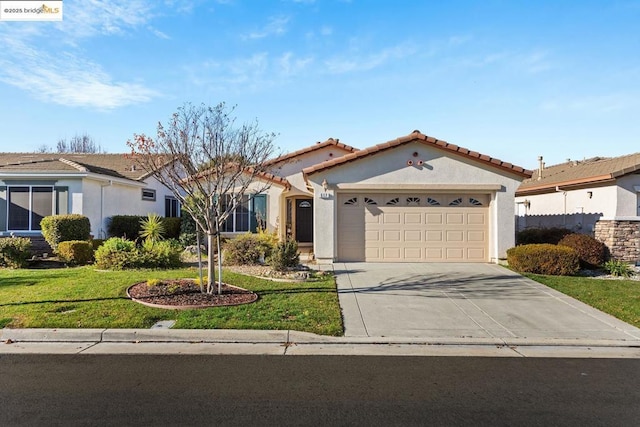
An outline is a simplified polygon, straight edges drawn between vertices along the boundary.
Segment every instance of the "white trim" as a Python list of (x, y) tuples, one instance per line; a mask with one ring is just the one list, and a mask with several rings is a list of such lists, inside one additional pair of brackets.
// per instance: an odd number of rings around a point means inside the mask
[[(51, 205), (52, 215), (55, 215), (56, 207), (55, 186), (51, 185), (6, 185), (6, 233), (41, 233), (41, 230), (34, 230), (33, 227), (33, 187), (42, 188), (51, 188), (51, 198), (52, 200)], [(28, 229), (24, 230), (12, 229), (9, 228), (10, 218), (9, 211), (11, 204), (10, 200), (11, 193), (10, 188), (28, 188), (29, 199), (28, 218)]]
[(410, 190), (443, 191), (451, 192), (452, 191), (499, 191), (503, 189), (503, 186), (499, 184), (383, 184), (349, 183), (343, 183), (341, 184), (335, 184), (335, 188), (339, 190), (367, 190), (371, 191), (376, 190), (387, 190), (391, 191)]

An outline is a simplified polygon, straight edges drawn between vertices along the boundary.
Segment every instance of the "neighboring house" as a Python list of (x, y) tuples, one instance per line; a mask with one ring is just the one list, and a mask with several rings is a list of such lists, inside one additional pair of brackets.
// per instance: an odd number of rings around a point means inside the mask
[(611, 158), (597, 157), (580, 161), (569, 161), (557, 165), (545, 167), (542, 162), (531, 178), (523, 182), (516, 192), (517, 215), (518, 229), (549, 227), (563, 227), (579, 232), (592, 235), (606, 243), (614, 256), (626, 260), (636, 262), (640, 261), (640, 153)]
[(92, 234), (97, 238), (106, 238), (106, 220), (115, 215), (145, 215), (149, 213), (157, 213), (164, 216), (179, 216), (179, 204), (168, 189), (135, 165), (135, 161), (125, 154), (50, 154), (0, 153), (0, 236), (15, 235), (40, 236), (40, 221), (44, 216), (70, 213), (86, 215), (90, 221)]
[[(258, 212), (271, 230), (277, 229), (282, 237), (289, 236), (304, 246), (311, 246), (318, 262), (349, 261), (394, 262), (494, 262), (506, 257), (506, 250), (515, 244), (514, 194), (523, 179), (531, 177), (531, 172), (515, 165), (435, 139), (415, 131), (409, 135), (365, 149), (359, 150), (332, 139), (269, 161), (273, 175), (264, 176), (273, 183), (266, 194), (246, 197), (246, 204), (236, 211), (236, 215), (246, 215), (250, 218)], [(235, 232), (250, 231), (250, 221), (234, 218)]]

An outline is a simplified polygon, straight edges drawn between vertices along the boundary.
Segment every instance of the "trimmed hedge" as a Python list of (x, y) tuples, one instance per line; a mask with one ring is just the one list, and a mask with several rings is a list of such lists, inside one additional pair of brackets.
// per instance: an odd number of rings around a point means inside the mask
[(87, 241), (74, 240), (70, 241), (59, 242), (57, 254), (61, 261), (71, 265), (85, 265), (91, 262), (93, 259), (94, 252), (92, 243)]
[(40, 223), (42, 234), (47, 242), (55, 252), (59, 243), (64, 241), (79, 240), (89, 241), (90, 237), (90, 232), (91, 228), (89, 219), (85, 216), (77, 214), (69, 214), (67, 215), (59, 215), (47, 216), (42, 219)]
[[(140, 232), (142, 229), (141, 221), (146, 220), (148, 216), (130, 215), (115, 215), (110, 218), (107, 225), (107, 230), (109, 237), (123, 237), (128, 239), (135, 240), (140, 236)], [(161, 220), (164, 226), (165, 231), (162, 237), (166, 239), (178, 239), (180, 235), (180, 228), (181, 218), (166, 217), (162, 217)]]
[(224, 263), (231, 265), (253, 265), (260, 264), (261, 258), (264, 258), (265, 254), (271, 252), (273, 248), (265, 240), (258, 237), (258, 235), (247, 232), (227, 241), (224, 247)]
[(118, 237), (113, 237), (105, 241), (95, 252), (95, 265), (99, 268), (103, 269), (120, 270), (131, 268), (136, 268), (138, 264), (138, 254), (135, 243), (136, 242)]
[(551, 244), (531, 244), (517, 246), (507, 250), (507, 260), (510, 267), (517, 271), (537, 274), (552, 275), (575, 275), (579, 270), (580, 265), (578, 253), (572, 248), (565, 246), (559, 246)]
[(553, 227), (551, 228), (532, 228), (523, 230), (517, 233), (516, 239), (517, 245), (536, 244), (540, 244), (547, 243), (556, 245), (565, 236), (572, 233), (570, 229)]
[(608, 253), (606, 245), (593, 237), (583, 234), (574, 233), (566, 236), (559, 241), (558, 245), (566, 246), (575, 250), (578, 254), (580, 262), (580, 267), (588, 269), (595, 269), (601, 267), (608, 258)]
[(28, 260), (31, 256), (31, 241), (29, 238), (21, 237), (8, 237), (6, 238), (0, 238), (0, 267), (18, 268), (22, 268), (26, 266)]

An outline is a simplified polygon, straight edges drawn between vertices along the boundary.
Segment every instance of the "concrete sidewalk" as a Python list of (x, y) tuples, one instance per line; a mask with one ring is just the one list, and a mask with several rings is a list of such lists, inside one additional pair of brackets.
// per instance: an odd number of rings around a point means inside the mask
[(640, 341), (616, 340), (588, 340), (546, 339), (530, 340), (515, 338), (506, 340), (494, 338), (441, 338), (425, 339), (401, 337), (330, 337), (295, 331), (219, 330), (159, 330), (137, 329), (1, 329), (0, 334), (0, 354), (32, 353), (51, 354), (195, 354), (280, 355), (284, 356), (309, 355), (364, 355), (387, 356), (465, 356), (488, 357), (552, 357), (575, 358), (640, 358)]

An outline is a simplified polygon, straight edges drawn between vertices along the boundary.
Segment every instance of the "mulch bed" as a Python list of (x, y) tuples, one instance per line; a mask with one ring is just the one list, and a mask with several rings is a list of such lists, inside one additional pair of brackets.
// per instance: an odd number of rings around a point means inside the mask
[(222, 294), (210, 294), (202, 293), (199, 285), (190, 279), (181, 279), (177, 280), (164, 280), (158, 284), (150, 286), (144, 281), (133, 285), (126, 291), (131, 299), (142, 304), (158, 308), (177, 309), (189, 309), (237, 305), (251, 303), (257, 300), (258, 296), (251, 291), (226, 284), (222, 284)]

